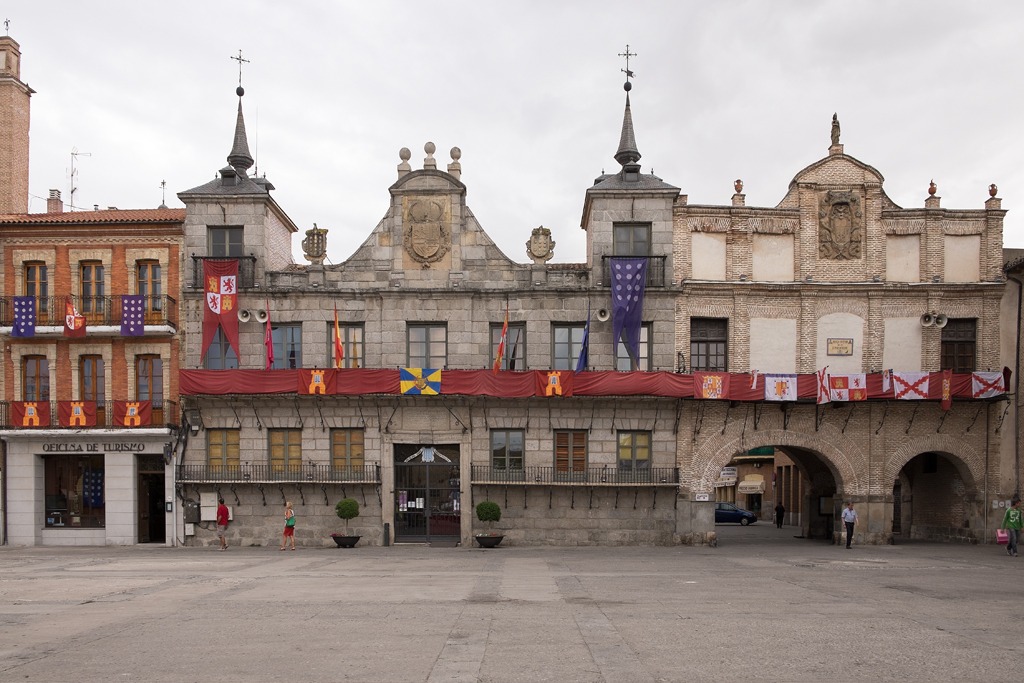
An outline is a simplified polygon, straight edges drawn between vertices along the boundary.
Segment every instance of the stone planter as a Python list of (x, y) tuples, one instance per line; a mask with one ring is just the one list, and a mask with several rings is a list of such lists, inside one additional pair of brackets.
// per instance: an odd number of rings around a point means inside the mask
[(481, 548), (493, 548), (498, 546), (505, 536), (502, 535), (476, 535), (474, 538)]
[(331, 538), (334, 540), (338, 547), (349, 548), (355, 547), (362, 536), (353, 536), (341, 534), (331, 534)]

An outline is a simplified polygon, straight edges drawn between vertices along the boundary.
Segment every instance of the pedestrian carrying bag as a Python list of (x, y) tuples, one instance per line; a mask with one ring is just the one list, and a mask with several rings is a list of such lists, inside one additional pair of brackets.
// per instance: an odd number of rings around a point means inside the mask
[(997, 529), (996, 534), (997, 544), (1004, 545), (1008, 544), (1009, 539), (1009, 535), (1007, 529)]
[(293, 515), (286, 520), (286, 526), (290, 527), (294, 527), (296, 523), (295, 516)]

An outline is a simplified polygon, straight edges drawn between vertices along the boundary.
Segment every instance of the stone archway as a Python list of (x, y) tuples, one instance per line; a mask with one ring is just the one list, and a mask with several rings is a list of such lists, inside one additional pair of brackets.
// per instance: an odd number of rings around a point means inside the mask
[[(814, 433), (776, 428), (761, 429), (751, 434), (715, 434), (699, 443), (693, 455), (688, 471), (684, 473), (683, 481), (689, 483), (692, 499), (714, 501), (714, 484), (722, 470), (734, 457), (753, 447), (770, 446), (782, 451), (799, 467), (802, 481), (807, 483), (801, 487), (800, 507), (803, 513), (798, 523), (804, 538), (834, 539), (836, 511), (842, 500), (851, 493), (860, 494), (868, 456), (835, 429), (826, 427)], [(847, 450), (838, 449), (837, 443), (849, 444)]]
[[(934, 434), (916, 437), (902, 444), (886, 460), (884, 475), (893, 487), (898, 481), (901, 498), (899, 503), (901, 539), (972, 542), (985, 539), (989, 527), (993, 525), (986, 492), (981, 488), (986, 480), (984, 451), (971, 441), (952, 435)], [(896, 503), (894, 499), (891, 515), (897, 514)]]

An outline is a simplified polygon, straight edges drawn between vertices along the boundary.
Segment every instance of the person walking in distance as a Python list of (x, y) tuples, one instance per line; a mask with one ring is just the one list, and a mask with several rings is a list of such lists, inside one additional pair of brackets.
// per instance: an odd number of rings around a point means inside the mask
[(287, 549), (289, 538), (291, 542), (291, 550), (295, 551), (295, 541), (294, 534), (296, 521), (291, 501), (285, 503), (284, 519), (285, 517), (285, 524), (283, 532), (282, 543), (280, 550), (283, 551)]
[(775, 521), (777, 528), (782, 529), (784, 517), (786, 510), (782, 502), (780, 500), (774, 509), (775, 515)]
[(842, 518), (845, 525), (846, 533), (846, 548), (850, 550), (855, 526), (858, 519), (858, 515), (855, 509), (852, 501), (849, 501), (846, 508), (842, 511)]
[(1011, 500), (1011, 506), (1007, 508), (1000, 528), (1006, 529), (1008, 533), (1007, 554), (1016, 557), (1018, 554), (1018, 542), (1021, 530), (1024, 525), (1024, 515), (1021, 508), (1021, 498), (1015, 494)]
[(220, 544), (219, 550), (223, 551), (227, 549), (228, 545), (226, 539), (226, 532), (229, 522), (230, 514), (223, 498), (219, 498), (216, 516), (217, 533)]

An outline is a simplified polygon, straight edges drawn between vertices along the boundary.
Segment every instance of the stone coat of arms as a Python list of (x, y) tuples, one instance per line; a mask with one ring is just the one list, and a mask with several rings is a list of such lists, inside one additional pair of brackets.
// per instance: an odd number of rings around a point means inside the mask
[(406, 225), (404, 237), (404, 245), (408, 253), (416, 260), (425, 265), (439, 260), (450, 250), (451, 236), (450, 229), (445, 219), (445, 210), (441, 201), (434, 199), (413, 199), (409, 204), (406, 217)]
[(837, 260), (861, 259), (864, 227), (863, 213), (859, 196), (849, 191), (828, 191), (821, 197), (819, 209), (819, 254), (821, 258)]

